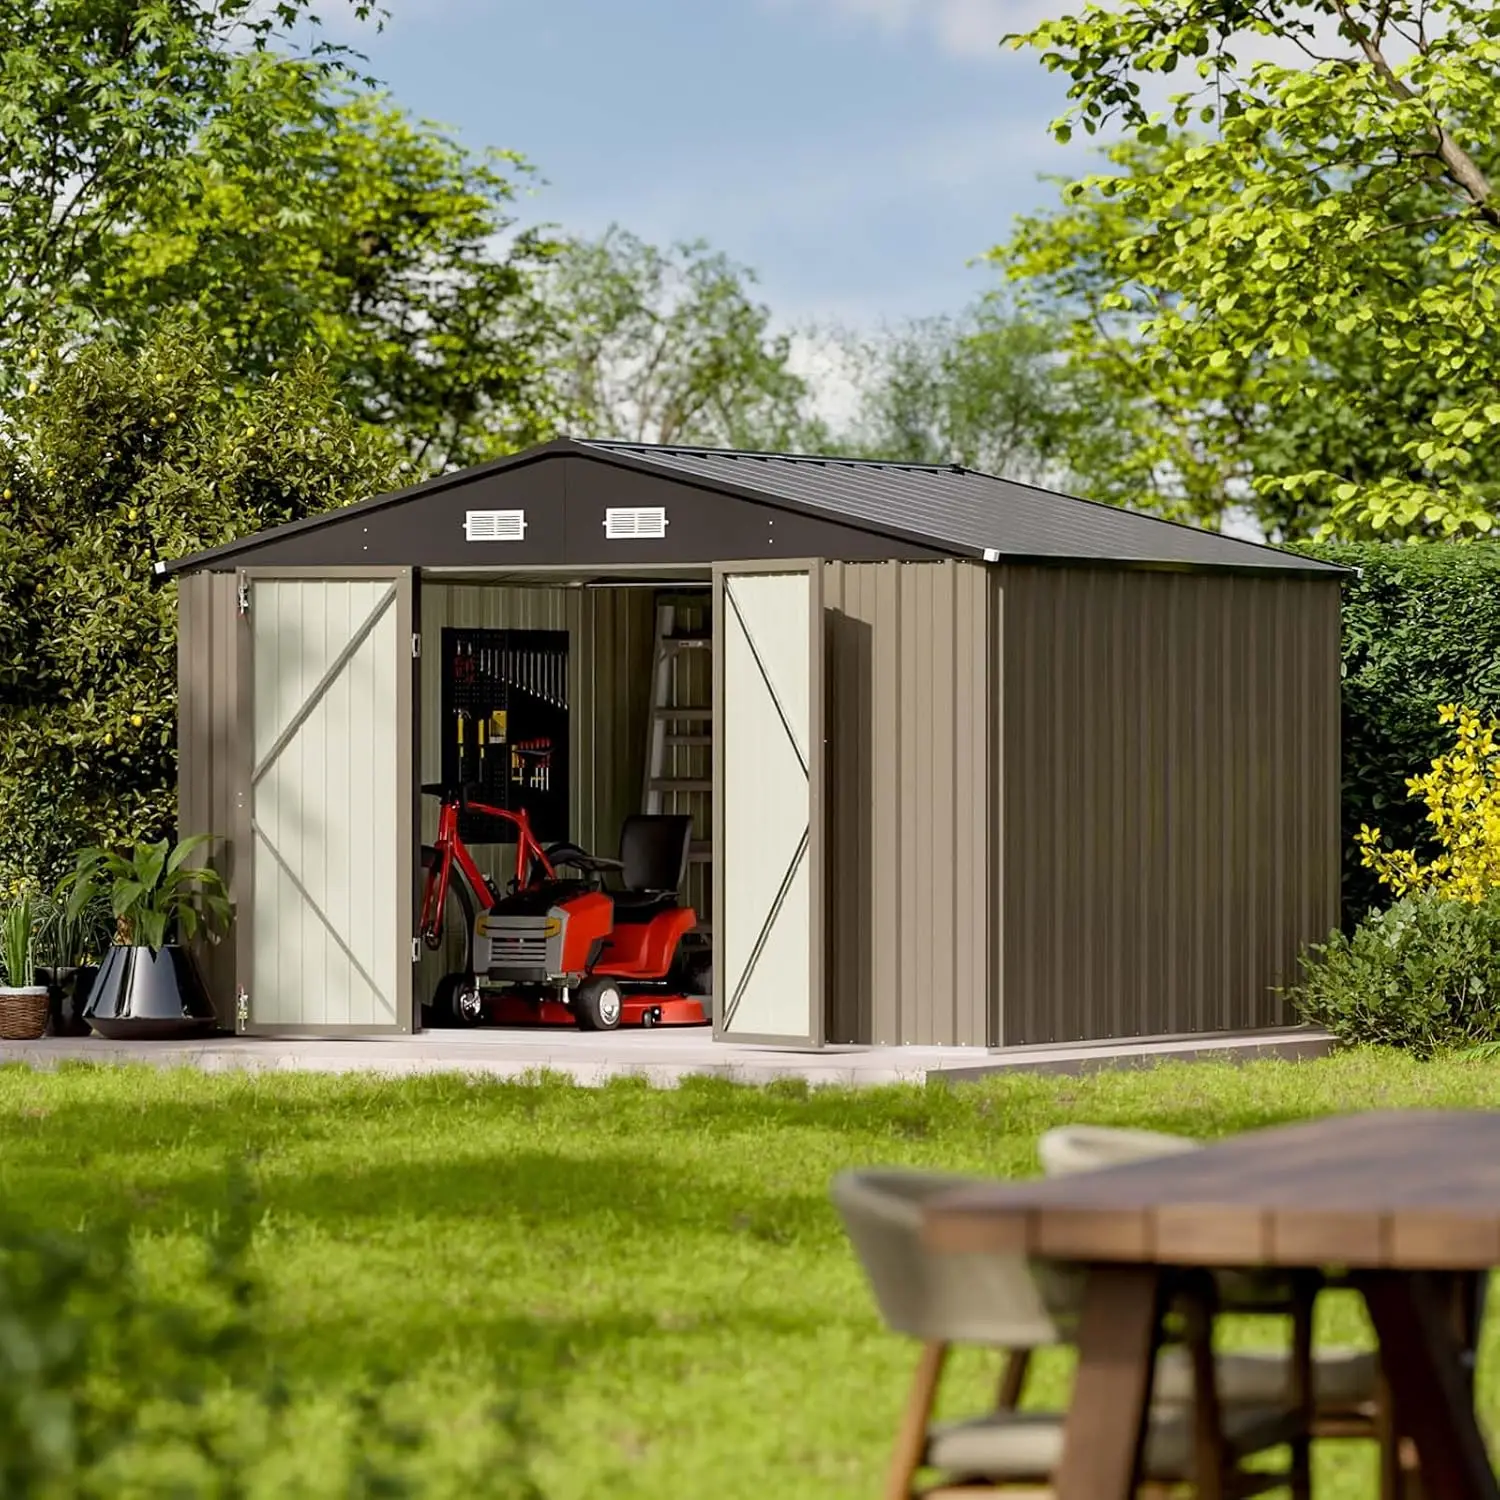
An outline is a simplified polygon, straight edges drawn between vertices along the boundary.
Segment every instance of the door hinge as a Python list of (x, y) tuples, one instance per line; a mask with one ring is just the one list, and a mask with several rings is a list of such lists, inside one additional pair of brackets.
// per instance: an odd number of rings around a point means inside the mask
[(421, 654), (421, 637), (420, 633), (413, 633), (411, 639), (411, 653), (413, 658), (420, 658)]
[(237, 611), (240, 616), (246, 616), (250, 610), (250, 585), (248, 580), (241, 578), (237, 585)]
[(411, 960), (413, 964), (419, 963), (421, 952), (421, 942), (419, 938), (413, 937), (411, 945)]
[(237, 990), (235, 1016), (237, 1029), (242, 1030), (249, 1022), (249, 997), (247, 991), (242, 987)]

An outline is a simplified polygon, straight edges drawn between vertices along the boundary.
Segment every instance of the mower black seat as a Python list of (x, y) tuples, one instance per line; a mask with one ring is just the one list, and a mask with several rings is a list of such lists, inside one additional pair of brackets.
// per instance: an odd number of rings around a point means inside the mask
[(649, 922), (662, 912), (674, 909), (678, 906), (678, 895), (677, 891), (663, 892), (611, 890), (610, 894), (613, 902), (615, 924), (622, 926)]
[(611, 890), (617, 923), (642, 923), (678, 905), (678, 893), (688, 868), (693, 822), (691, 816), (671, 814), (638, 814), (627, 818), (622, 828), (620, 846), (622, 889)]

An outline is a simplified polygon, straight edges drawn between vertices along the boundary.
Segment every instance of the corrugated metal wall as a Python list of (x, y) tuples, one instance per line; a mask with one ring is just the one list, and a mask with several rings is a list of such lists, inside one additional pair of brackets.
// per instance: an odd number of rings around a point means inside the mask
[[(641, 807), (654, 621), (652, 590), (643, 588), (611, 589), (544, 588), (424, 581), (419, 595), (424, 651), (420, 701), (422, 781), (436, 782), (441, 776), (440, 643), (442, 626), (568, 630), (570, 637), (569, 673), (571, 753), (570, 772), (571, 837), (585, 848), (612, 855), (624, 817)], [(457, 964), (457, 954), (424, 952), (417, 977), (418, 995), (425, 1004), (442, 974)], [(514, 846), (477, 846), (479, 864), (500, 875), (501, 885), (510, 875)], [(436, 831), (437, 802), (423, 797), (422, 840), (430, 843)]]
[(1003, 610), (1003, 741), (995, 772), (1002, 799), (1003, 1039), (1012, 1044), (1261, 1027), (1290, 1020), (1272, 989), (1295, 979), (1300, 945), (1321, 940), (1338, 921), (1339, 683), (1339, 590), (1336, 581), (1083, 569), (995, 568), (995, 608)]
[[(206, 832), (218, 835), (224, 841), (214, 846), (209, 862), (219, 871), (237, 897), (233, 839), (237, 818), (234, 783), (239, 733), (236, 580), (232, 573), (197, 573), (178, 578), (178, 836)], [(218, 1017), (225, 1026), (233, 1024), (236, 983), (235, 932), (234, 928), (216, 945), (199, 944), (197, 951)]]
[(827, 950), (830, 1042), (986, 1045), (993, 1039), (992, 832), (990, 591), (984, 568), (975, 563), (827, 564), (824, 583), (827, 621)]

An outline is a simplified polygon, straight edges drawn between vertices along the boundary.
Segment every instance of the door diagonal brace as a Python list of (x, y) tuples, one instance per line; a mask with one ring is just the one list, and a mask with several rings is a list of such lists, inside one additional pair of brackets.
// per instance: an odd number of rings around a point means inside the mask
[(307, 699), (297, 711), (252, 773), (251, 784), (255, 785), (265, 774), (301, 728), (397, 597), (397, 585), (393, 583), (349, 641), (339, 652)]
[(774, 706), (786, 736), (796, 755), (804, 776), (810, 776), (808, 763), (757, 648), (753, 637), (742, 615), (727, 579), (723, 593), (738, 623), (746, 643)]
[(727, 1031), (747, 989), (774, 925), (809, 849), (810, 832), (805, 828), (792, 861), (785, 874), (732, 996), (726, 1004), (723, 1027)]
[(369, 987), (373, 996), (389, 1005), (390, 1000), (373, 979), (280, 853), (271, 842), (259, 824), (252, 820), (252, 830), (294, 888), (306, 906), (319, 920), (335, 943)]

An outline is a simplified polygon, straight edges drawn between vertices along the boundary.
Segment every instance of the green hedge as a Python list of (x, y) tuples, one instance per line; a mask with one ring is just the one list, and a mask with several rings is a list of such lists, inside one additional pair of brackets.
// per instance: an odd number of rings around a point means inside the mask
[(1451, 733), (1436, 722), (1440, 703), (1460, 700), (1488, 716), (1500, 716), (1500, 543), (1390, 545), (1374, 544), (1300, 545), (1296, 550), (1361, 571), (1345, 583), (1343, 603), (1343, 779), (1342, 808), (1344, 920), (1350, 928), (1372, 907), (1389, 905), (1393, 895), (1362, 867), (1353, 840), (1363, 822), (1380, 828), (1387, 846), (1435, 852), (1426, 836), (1425, 805), (1410, 795), (1405, 782), (1451, 744)]

